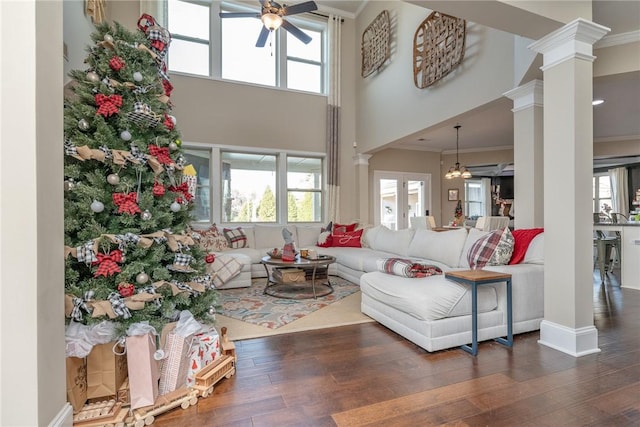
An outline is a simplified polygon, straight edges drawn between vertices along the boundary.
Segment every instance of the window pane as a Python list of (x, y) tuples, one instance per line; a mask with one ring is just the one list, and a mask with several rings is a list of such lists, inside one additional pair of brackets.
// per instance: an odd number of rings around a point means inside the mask
[(408, 212), (409, 217), (421, 216), (424, 212), (425, 208), (423, 197), (424, 193), (424, 181), (407, 180), (407, 184)]
[(175, 71), (208, 76), (209, 74), (209, 46), (205, 44), (190, 42), (174, 38), (169, 48), (169, 67), (171, 71)]
[(317, 93), (321, 93), (321, 67), (318, 65), (302, 63), (292, 60), (287, 60), (287, 88), (312, 92)]
[(222, 157), (222, 222), (277, 222), (276, 156), (271, 155), (223, 152)]
[(599, 197), (600, 199), (607, 198), (611, 199), (611, 187), (610, 178), (607, 176), (600, 176), (599, 179)]
[(188, 149), (184, 151), (184, 156), (188, 164), (192, 165), (196, 172), (196, 195), (194, 203), (195, 207), (193, 213), (195, 221), (211, 221), (210, 202), (210, 152), (207, 150)]
[(261, 20), (254, 18), (228, 18), (222, 20), (222, 78), (272, 86), (276, 85), (276, 60), (271, 43), (275, 43), (275, 33), (271, 32), (265, 46), (261, 48), (254, 47), (263, 26)]
[(209, 18), (210, 12), (208, 6), (194, 4), (176, 0), (168, 0), (168, 30), (173, 34), (179, 34), (191, 37), (209, 40)]
[(320, 192), (288, 191), (288, 222), (318, 222), (322, 221), (322, 196)]
[(287, 187), (290, 189), (322, 189), (322, 160), (318, 158), (287, 157)]
[(317, 31), (312, 31), (307, 29), (301, 28), (301, 30), (312, 38), (309, 44), (305, 44), (299, 40), (299, 39), (287, 32), (287, 53), (288, 57), (293, 57), (312, 61), (321, 62), (322, 48), (321, 50), (322, 42), (322, 33)]
[(380, 179), (380, 212), (381, 224), (392, 230), (397, 230), (397, 212), (398, 196), (397, 191), (398, 185), (398, 181), (394, 179)]

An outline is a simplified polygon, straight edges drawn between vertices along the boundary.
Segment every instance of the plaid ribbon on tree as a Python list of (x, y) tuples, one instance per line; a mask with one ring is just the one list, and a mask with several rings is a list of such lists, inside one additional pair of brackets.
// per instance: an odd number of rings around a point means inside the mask
[(139, 163), (144, 165), (148, 162), (147, 157), (143, 152), (141, 152), (135, 144), (131, 144), (130, 147), (130, 152), (128, 156), (127, 155), (127, 160), (128, 160), (134, 163), (138, 162)]
[(94, 248), (94, 241), (90, 240), (83, 245), (76, 248), (78, 262), (84, 262), (88, 264), (97, 262), (98, 260), (95, 253)]
[(95, 115), (100, 114), (104, 116), (104, 117), (108, 117), (119, 112), (119, 109), (122, 105), (122, 96), (114, 94), (112, 95), (96, 94), (94, 98), (97, 106), (99, 107)]
[(124, 250), (127, 244), (130, 244), (137, 245), (140, 240), (141, 240), (141, 236), (128, 232), (129, 233), (116, 235), (115, 238), (118, 244), (120, 250)]
[(196, 291), (190, 286), (185, 283), (176, 281), (177, 280), (174, 280), (170, 282), (173, 284), (180, 290), (188, 292), (191, 294), (196, 295), (200, 293)]
[(160, 147), (153, 144), (148, 145), (149, 154), (155, 156), (160, 163), (166, 165), (173, 163), (173, 161), (170, 156), (168, 147)]
[(128, 213), (133, 215), (137, 213), (142, 213), (137, 203), (137, 195), (134, 191), (127, 194), (123, 193), (114, 193), (112, 196), (114, 204), (119, 208), (117, 213)]
[(120, 267), (116, 264), (122, 262), (123, 258), (122, 251), (118, 250), (113, 250), (115, 251), (111, 251), (107, 254), (97, 253), (97, 261), (92, 264), (94, 265), (99, 264), (98, 268), (93, 277), (103, 276), (107, 277), (120, 272)]
[(177, 253), (176, 252), (174, 259), (174, 265), (176, 266), (185, 267), (189, 265), (192, 259), (192, 256), (187, 254)]
[(131, 314), (124, 301), (123, 297), (117, 292), (111, 292), (107, 298), (111, 304), (114, 312), (117, 316), (121, 316), (125, 319), (131, 318)]
[(70, 140), (67, 138), (65, 138), (64, 147), (65, 151), (65, 155), (76, 156), (78, 155), (77, 148), (76, 146), (72, 144)]
[(141, 102), (135, 102), (134, 105), (134, 109), (127, 114), (127, 118), (135, 123), (140, 126), (144, 126), (151, 127), (155, 126), (161, 121), (161, 117), (154, 113), (148, 105)]
[(164, 121), (163, 123), (166, 128), (170, 131), (174, 129), (175, 125), (169, 115), (165, 113), (164, 117)]
[(181, 194), (183, 195), (187, 202), (191, 200), (193, 196), (192, 195), (189, 191), (189, 187), (187, 182), (185, 182), (177, 186), (170, 186), (169, 189), (170, 191)]
[[(149, 285), (142, 288), (139, 288), (137, 294), (146, 293), (153, 295), (157, 295), (156, 289), (153, 285)], [(152, 302), (155, 306), (159, 308), (161, 305), (161, 299), (163, 298), (157, 298), (153, 300), (152, 301)]]
[(77, 297), (73, 297), (73, 307), (70, 316), (73, 320), (80, 322), (83, 317), (82, 310), (90, 314), (92, 310), (86, 303), (94, 298), (94, 292), (90, 290), (90, 291), (85, 292), (83, 298)]
[(107, 159), (111, 159), (114, 157), (110, 148), (104, 145), (103, 145), (99, 147), (100, 152), (101, 151), (104, 152), (106, 160)]
[(154, 196), (159, 197), (163, 196), (165, 193), (165, 189), (163, 185), (156, 181), (153, 186), (153, 190), (152, 191)]

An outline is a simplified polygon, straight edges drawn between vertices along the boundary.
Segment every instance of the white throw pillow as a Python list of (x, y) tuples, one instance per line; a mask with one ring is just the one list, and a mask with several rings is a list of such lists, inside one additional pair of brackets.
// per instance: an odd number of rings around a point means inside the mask
[(377, 236), (381, 229), (389, 229), (383, 225), (379, 225), (370, 228), (366, 228), (362, 236), (361, 241), (362, 247), (373, 248), (373, 245), (375, 245), (375, 240)]
[(544, 233), (541, 233), (534, 237), (530, 243), (522, 263), (537, 264), (544, 264)]
[(405, 256), (408, 255), (408, 249), (415, 230), (411, 229), (391, 230), (385, 227), (379, 230), (375, 238), (374, 244), (370, 248), (377, 250), (391, 253)]
[(476, 241), (485, 236), (490, 232), (474, 228), (469, 229), (467, 238), (464, 246), (460, 255), (459, 263), (459, 267), (466, 268), (470, 268), (467, 256), (470, 249)]
[(423, 229), (416, 230), (412, 241), (410, 242), (408, 255), (414, 257), (440, 262), (450, 267), (456, 267), (458, 266), (461, 253), (467, 238), (467, 230), (463, 228), (461, 229), (439, 232)]

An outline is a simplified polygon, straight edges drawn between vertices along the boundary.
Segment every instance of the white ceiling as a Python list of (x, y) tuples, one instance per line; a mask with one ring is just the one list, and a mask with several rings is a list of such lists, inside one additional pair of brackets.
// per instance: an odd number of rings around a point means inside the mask
[[(461, 124), (459, 145), (461, 152), (493, 149), (513, 146), (513, 124), (512, 101), (506, 98), (501, 98), (476, 110), (467, 112), (446, 122), (396, 141), (394, 145), (400, 148), (446, 152), (455, 151), (455, 132), (454, 125)], [(601, 98), (607, 101), (603, 104), (594, 108), (594, 141), (602, 141), (638, 138), (640, 134), (640, 71), (621, 75), (596, 79), (593, 90), (594, 98)], [(596, 0), (593, 4), (593, 21), (613, 29), (607, 36), (636, 31), (640, 31), (640, 1)], [(345, 17), (355, 18), (367, 2), (363, 1), (316, 0), (320, 11), (337, 13), (342, 12)], [(542, 78), (541, 72), (538, 78)]]

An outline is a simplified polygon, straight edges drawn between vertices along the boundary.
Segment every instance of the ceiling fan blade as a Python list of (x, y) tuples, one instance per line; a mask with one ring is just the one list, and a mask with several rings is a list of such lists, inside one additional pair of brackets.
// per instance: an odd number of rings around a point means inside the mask
[(255, 46), (258, 47), (264, 47), (270, 31), (265, 27), (263, 26), (260, 33), (257, 41)]
[(220, 12), (219, 15), (222, 18), (245, 18), (249, 17), (254, 18), (260, 18), (261, 14), (260, 13), (250, 12), (234, 12), (224, 13)]
[(317, 4), (313, 1), (308, 1), (306, 2), (289, 6), (285, 6), (283, 9), (283, 15), (290, 15), (302, 13), (317, 10)]
[(295, 26), (287, 21), (283, 19), (282, 27), (305, 44), (308, 44), (312, 39), (312, 38)]

